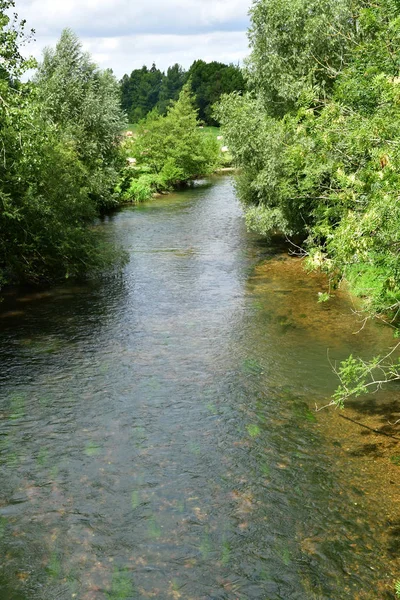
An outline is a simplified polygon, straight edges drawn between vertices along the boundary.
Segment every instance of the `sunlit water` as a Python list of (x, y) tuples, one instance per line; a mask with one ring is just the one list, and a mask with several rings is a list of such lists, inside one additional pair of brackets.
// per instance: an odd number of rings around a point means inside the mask
[[(325, 404), (336, 383), (326, 354), (329, 346), (332, 360), (354, 352), (373, 352), (381, 331), (367, 327), (356, 337), (357, 324), (346, 299), (337, 298), (328, 305), (316, 304), (323, 280), (309, 277), (290, 260), (247, 233), (230, 179), (225, 177), (184, 193), (122, 211), (102, 225), (107, 235), (127, 248), (131, 259), (122, 276), (82, 287), (66, 286), (37, 294), (9, 295), (0, 308), (0, 414), (0, 600), (122, 600), (146, 598), (196, 600), (336, 600), (393, 598), (393, 570), (379, 505), (351, 477), (361, 469), (354, 461), (347, 470), (339, 445), (329, 440), (329, 414), (313, 412), (315, 404)], [(332, 416), (336, 434), (340, 437), (340, 419)]]

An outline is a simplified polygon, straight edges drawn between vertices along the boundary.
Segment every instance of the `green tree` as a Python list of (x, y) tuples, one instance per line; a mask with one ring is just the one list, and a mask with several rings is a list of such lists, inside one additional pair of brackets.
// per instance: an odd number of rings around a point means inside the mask
[(257, 0), (251, 10), (251, 25), (249, 33), (249, 39), (252, 52), (247, 64), (247, 75), (249, 86), (255, 89), (263, 99), (269, 114), (276, 116), (283, 116), (289, 111), (296, 110), (298, 100), (305, 94), (318, 98), (325, 98), (329, 95), (337, 75), (349, 60), (349, 49), (352, 47), (357, 30), (356, 3), (352, 0), (282, 0)]
[[(395, 0), (340, 2), (335, 3), (274, 0), (260, 0), (253, 7), (250, 37), (253, 50), (247, 70), (253, 93), (240, 98), (237, 94), (223, 97), (216, 116), (221, 120), (228, 144), (241, 171), (237, 185), (239, 194), (244, 203), (247, 222), (252, 229), (266, 235), (277, 231), (291, 237), (296, 235), (308, 256), (307, 266), (327, 271), (334, 287), (344, 276), (350, 284), (352, 291), (362, 298), (364, 309), (372, 316), (380, 313), (397, 328), (400, 314), (400, 212), (398, 198), (400, 166), (399, 128), (400, 6)], [(348, 396), (370, 388), (368, 376), (373, 381), (377, 370), (391, 381), (397, 370), (376, 357), (369, 364), (350, 358), (337, 371), (344, 382), (336, 398), (339, 403)]]
[(213, 107), (215, 103), (219, 101), (222, 95), (234, 92), (240, 93), (245, 91), (246, 85), (241, 71), (239, 67), (232, 65), (228, 65), (214, 61), (209, 64), (202, 60), (197, 60), (191, 66), (188, 73), (188, 78), (191, 83), (191, 87), (196, 99), (196, 105), (199, 111), (199, 118), (209, 125), (219, 125), (213, 115)]
[(199, 118), (209, 125), (218, 125), (212, 114), (212, 106), (220, 99), (221, 95), (235, 91), (241, 92), (245, 90), (245, 82), (240, 67), (233, 65), (227, 65), (216, 62), (209, 63), (199, 60), (194, 62), (188, 73), (178, 63), (170, 67), (165, 74), (158, 70), (154, 64), (150, 70), (145, 66), (132, 72), (130, 76), (124, 75), (120, 83), (122, 107), (129, 117), (130, 122), (137, 123), (156, 107), (161, 114), (165, 115), (171, 101), (176, 101), (185, 83), (190, 79), (195, 98), (195, 103), (199, 111)]
[(139, 200), (148, 198), (154, 190), (161, 189), (168, 189), (181, 185), (202, 175), (206, 175), (214, 171), (219, 164), (220, 156), (220, 149), (217, 140), (213, 137), (204, 135), (199, 128), (199, 123), (190, 87), (187, 83), (183, 88), (177, 101), (172, 103), (169, 108), (166, 116), (162, 116), (156, 111), (151, 112), (140, 125), (135, 139), (128, 141), (127, 153), (137, 161), (135, 167), (126, 169), (119, 188), (123, 196), (127, 199)]
[(194, 98), (188, 84), (182, 90), (176, 103), (172, 103), (165, 118), (152, 115), (141, 126), (139, 130), (138, 149), (143, 148), (139, 155), (144, 157), (144, 161), (151, 166), (154, 171), (158, 173), (162, 171), (167, 161), (173, 161), (180, 172), (182, 180), (188, 180), (208, 173), (214, 168), (218, 145), (210, 142), (210, 138), (204, 136), (198, 126), (199, 124), (197, 112), (194, 106)]
[[(43, 89), (36, 85), (20, 83), (18, 78), (33, 62), (21, 59), (18, 42), (23, 34), (23, 26), (14, 29), (4, 11), (13, 6), (11, 2), (3, 2), (0, 6), (0, 62), (3, 72), (0, 82), (0, 137), (2, 152), (0, 170), (0, 284), (12, 281), (28, 281), (33, 283), (80, 275), (98, 268), (103, 268), (113, 252), (101, 247), (99, 237), (92, 227), (98, 208), (97, 190), (90, 185), (93, 175), (92, 162), (83, 160), (83, 154), (72, 114), (57, 96), (55, 85), (53, 97), (62, 113), (62, 119), (52, 113), (48, 100), (43, 105)], [(100, 138), (106, 160), (108, 135), (104, 134)], [(69, 81), (65, 80), (65, 89), (69, 93)], [(92, 136), (92, 144), (99, 142), (98, 138)]]
[(91, 61), (90, 56), (82, 51), (81, 43), (75, 34), (68, 29), (63, 32), (55, 49), (47, 48), (35, 79), (41, 105), (50, 120), (59, 126), (65, 137), (65, 142), (73, 145), (79, 158), (86, 170), (88, 179), (87, 184), (90, 193), (101, 209), (111, 206), (117, 202), (112, 194), (121, 160), (118, 144), (120, 133), (125, 125), (125, 117), (120, 107), (118, 83), (110, 70), (102, 71)]
[(180, 93), (187, 80), (187, 72), (178, 64), (176, 64), (171, 67), (169, 67), (165, 76), (162, 81), (160, 91), (158, 103), (158, 109), (161, 114), (166, 114), (168, 108), (172, 101), (177, 101)]
[(128, 115), (130, 123), (137, 123), (156, 107), (160, 99), (160, 94), (163, 82), (165, 78), (164, 74), (153, 64), (150, 70), (145, 66), (132, 72), (130, 76), (124, 75), (120, 83), (121, 89), (121, 101), (122, 107)]

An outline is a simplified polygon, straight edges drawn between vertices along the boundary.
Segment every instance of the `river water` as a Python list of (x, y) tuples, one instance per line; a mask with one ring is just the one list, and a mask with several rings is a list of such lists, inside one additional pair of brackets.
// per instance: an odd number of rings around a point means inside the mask
[[(82, 286), (69, 285), (35, 293), (10, 293), (1, 306), (0, 333), (0, 600), (122, 600), (146, 598), (196, 600), (380, 600), (392, 598), (400, 545), (395, 429), (388, 427), (386, 416), (397, 412), (397, 389), (389, 390), (381, 402), (390, 408), (381, 411), (378, 397), (350, 405), (348, 414), (353, 420), (367, 418), (362, 428), (330, 411), (314, 412), (315, 404), (324, 405), (337, 384), (328, 361), (342, 358), (352, 351), (368, 355), (386, 341), (384, 328), (369, 324), (360, 333), (348, 299), (339, 295), (326, 305), (317, 304), (317, 292), (326, 290), (323, 278), (306, 276), (298, 260), (247, 233), (229, 176), (199, 183), (193, 190), (124, 210), (100, 225), (107, 236), (121, 244), (131, 256), (123, 275)], [(377, 415), (392, 438), (375, 435), (367, 426)]]

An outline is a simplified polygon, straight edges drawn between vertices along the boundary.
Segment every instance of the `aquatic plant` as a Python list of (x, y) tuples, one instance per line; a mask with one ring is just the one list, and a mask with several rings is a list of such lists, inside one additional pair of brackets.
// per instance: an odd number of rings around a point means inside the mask
[(261, 430), (259, 426), (255, 424), (250, 424), (246, 426), (246, 429), (250, 436), (250, 437), (254, 438), (258, 437), (261, 433)]
[(139, 492), (136, 490), (134, 490), (131, 495), (131, 505), (133, 510), (135, 510), (140, 505)]
[(92, 441), (90, 441), (86, 444), (84, 453), (85, 451), (86, 456), (91, 457), (98, 455), (101, 451), (101, 446), (97, 444)]
[(116, 568), (113, 574), (111, 588), (110, 592), (107, 595), (108, 600), (127, 600), (136, 597), (136, 595), (133, 583), (132, 578), (128, 570), (124, 569), (120, 569)]

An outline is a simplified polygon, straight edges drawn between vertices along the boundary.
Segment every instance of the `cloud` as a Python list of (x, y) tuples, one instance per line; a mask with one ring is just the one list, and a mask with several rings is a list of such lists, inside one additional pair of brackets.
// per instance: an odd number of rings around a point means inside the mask
[(215, 60), (226, 63), (240, 63), (247, 54), (247, 38), (245, 32), (215, 32), (215, 33), (185, 36), (170, 35), (156, 36), (150, 35), (121, 38), (91, 39), (85, 40), (84, 46), (90, 53), (95, 61), (102, 69), (113, 64), (118, 65), (115, 73), (119, 76), (124, 73), (130, 73), (133, 69), (138, 68), (145, 64), (149, 66), (154, 62), (162, 71), (177, 62), (187, 69), (195, 60), (200, 58), (208, 62)]
[(25, 53), (31, 53), (39, 59), (44, 46), (54, 46), (64, 28), (69, 27), (77, 33), (85, 47), (101, 68), (112, 68), (118, 77), (145, 64), (150, 65), (154, 62), (163, 70), (177, 62), (187, 68), (195, 60), (200, 58), (207, 61), (216, 60), (223, 62), (241, 62), (248, 52), (246, 31), (249, 23), (248, 14), (250, 0), (65, 0), (61, 2), (53, 0), (17, 0), (16, 8), (20, 17), (27, 20), (27, 26), (36, 29), (36, 42), (28, 46)]
[(39, 27), (44, 35), (51, 35), (55, 30), (66, 27), (70, 27), (83, 37), (126, 36), (134, 34), (157, 34), (161, 33), (186, 35), (190, 33), (195, 33), (216, 31), (243, 31), (247, 29), (249, 0), (89, 0), (65, 0), (59, 3), (52, 0), (20, 0), (18, 6), (25, 19)]

